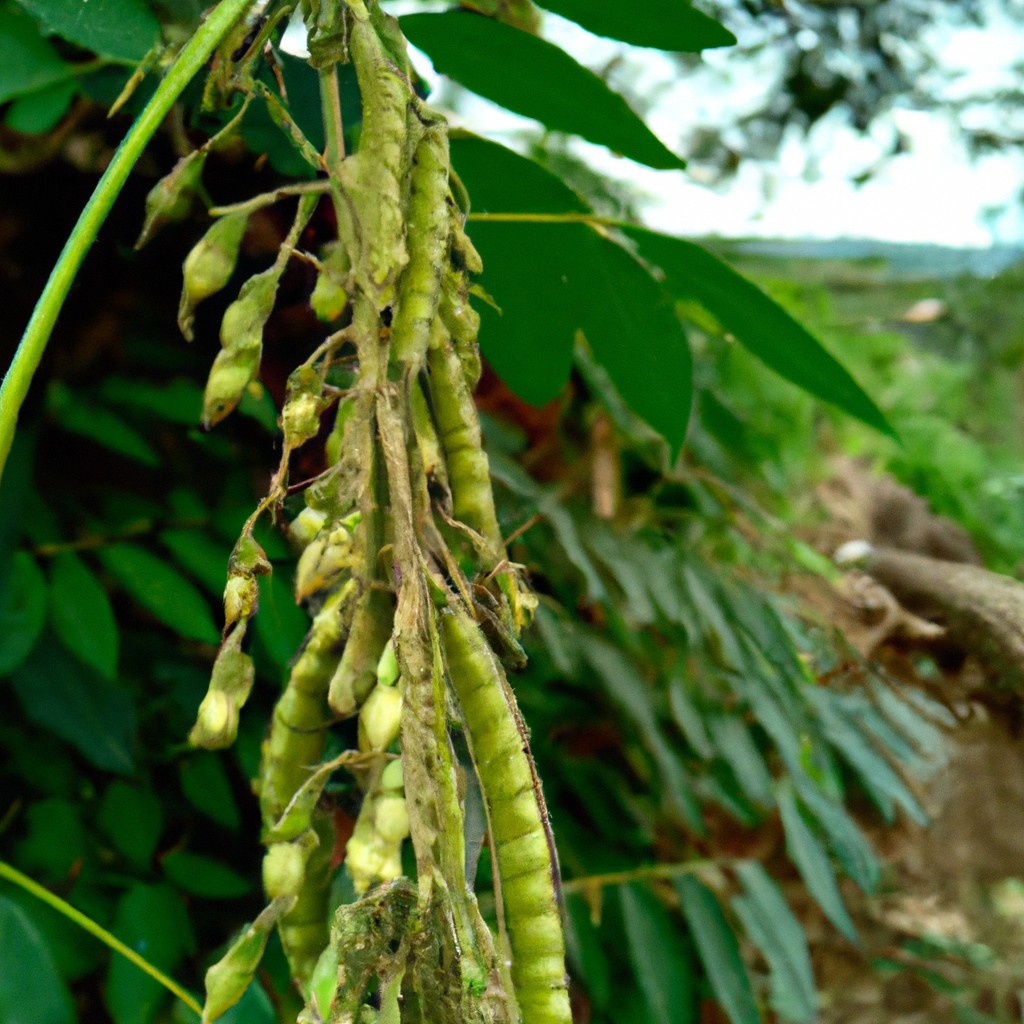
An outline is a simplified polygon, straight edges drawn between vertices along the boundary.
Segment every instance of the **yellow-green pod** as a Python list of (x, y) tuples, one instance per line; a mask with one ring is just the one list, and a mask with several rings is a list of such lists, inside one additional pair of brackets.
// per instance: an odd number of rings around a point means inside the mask
[(151, 189), (145, 200), (145, 222), (134, 247), (140, 248), (147, 243), (156, 231), (167, 223), (181, 221), (188, 215), (200, 186), (207, 153), (206, 149), (198, 149), (179, 159), (174, 168)]
[(178, 319), (179, 328), (187, 340), (193, 340), (194, 311), (198, 304), (218, 292), (226, 286), (236, 266), (240, 245), (248, 220), (247, 214), (237, 213), (219, 218), (187, 255), (183, 265), (183, 287), (179, 306)]
[(208, 749), (220, 749), (232, 745), (237, 734), (239, 712), (251, 692), (254, 679), (254, 667), (250, 657), (240, 649), (246, 625), (243, 623), (232, 631), (222, 643), (213, 667), (208, 691), (200, 706), (195, 724), (189, 734), (189, 743)]
[(340, 242), (330, 242), (325, 245), (321, 254), (321, 263), (315, 286), (310, 298), (310, 305), (317, 318), (326, 323), (332, 323), (340, 318), (349, 302), (348, 287), (351, 265), (347, 247)]
[(392, 686), (377, 684), (370, 693), (360, 710), (359, 717), (359, 749), (370, 752), (379, 752), (387, 750), (398, 736), (401, 716), (402, 699), (400, 683)]

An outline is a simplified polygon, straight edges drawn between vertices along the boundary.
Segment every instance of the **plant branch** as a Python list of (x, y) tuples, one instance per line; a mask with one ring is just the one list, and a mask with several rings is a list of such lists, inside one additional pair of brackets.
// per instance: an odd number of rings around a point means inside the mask
[(181, 50), (164, 79), (125, 137), (100, 180), (63, 248), (34, 311), (10, 366), (0, 386), (0, 476), (10, 452), (19, 412), (75, 276), (137, 160), (184, 89), (203, 68), (217, 46), (256, 0), (222, 0)]
[(95, 937), (116, 953), (120, 954), (172, 993), (196, 1014), (202, 1017), (202, 1007), (191, 994), (107, 930), (68, 903), (5, 862), (0, 861), (0, 876), (45, 903)]

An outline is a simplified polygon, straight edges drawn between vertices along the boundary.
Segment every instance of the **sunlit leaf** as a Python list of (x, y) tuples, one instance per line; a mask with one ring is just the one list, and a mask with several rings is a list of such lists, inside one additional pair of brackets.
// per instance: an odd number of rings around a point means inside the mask
[(99, 55), (129, 61), (140, 61), (159, 39), (161, 26), (150, 7), (142, 0), (88, 0), (88, 4), (76, 0), (20, 0), (21, 5), (38, 19), (47, 33), (59, 36)]
[(681, 941), (678, 930), (657, 898), (642, 883), (631, 883), (618, 889), (623, 922), (626, 953), (631, 963), (647, 1012), (646, 1019), (652, 1024), (690, 1024), (698, 1019), (689, 952)]
[(731, 905), (743, 924), (749, 938), (761, 951), (768, 963), (771, 1006), (783, 1020), (808, 1024), (817, 1019), (817, 1001), (816, 990), (805, 933), (775, 883), (760, 864), (754, 861), (736, 862), (735, 869), (746, 893), (733, 897)]
[[(195, 949), (195, 941), (184, 903), (174, 889), (165, 884), (150, 885), (139, 883), (131, 887), (119, 901), (111, 930), (118, 938), (157, 968), (172, 974), (185, 956)], [(105, 988), (107, 1007), (116, 1024), (148, 1024), (170, 996), (160, 983), (123, 957), (113, 957)]]
[(692, 52), (707, 48), (735, 45), (736, 38), (727, 28), (690, 5), (686, 0), (645, 0), (643, 4), (629, 5), (613, 0), (540, 0), (540, 6), (556, 14), (574, 21), (594, 34), (612, 38), (634, 45), (678, 52)]
[(778, 803), (785, 832), (787, 853), (804, 879), (809, 891), (830, 921), (851, 941), (856, 941), (856, 931), (842, 898), (831, 863), (821, 845), (803, 818), (789, 784), (782, 784), (778, 791)]
[(117, 624), (105, 590), (82, 560), (72, 552), (64, 552), (54, 558), (51, 565), (50, 618), (56, 633), (71, 652), (106, 678), (112, 679), (116, 676), (120, 642)]
[(735, 933), (727, 921), (716, 896), (694, 876), (682, 876), (676, 880), (676, 890), (680, 899), (680, 904), (713, 992), (733, 1024), (756, 1024), (760, 1019), (749, 978), (743, 963)]
[(642, 258), (662, 271), (666, 289), (679, 299), (695, 299), (712, 313), (726, 330), (770, 368), (796, 385), (886, 434), (893, 435), (893, 429), (879, 409), (841, 364), (823, 348), (820, 342), (754, 284), (698, 244), (636, 227), (626, 227), (624, 232), (636, 242)]
[(649, 166), (664, 169), (682, 168), (686, 164), (659, 141), (622, 98), (597, 77), (556, 46), (540, 38), (493, 20), (459, 10), (436, 14), (407, 15), (399, 20), (409, 41), (428, 55), (439, 73), (450, 76), (470, 90), (514, 112), (540, 121), (550, 130), (575, 134)]
[(76, 1016), (70, 994), (58, 971), (43, 938), (31, 920), (17, 904), (0, 895), (0, 947), (3, 951), (3, 968), (0, 972), (0, 1019), (6, 1024), (73, 1024)]
[(33, 558), (25, 552), (15, 552), (11, 558), (0, 592), (0, 676), (8, 674), (24, 662), (36, 644), (45, 623), (47, 603), (47, 590), (45, 577)]
[(102, 549), (98, 553), (106, 568), (138, 603), (168, 627), (185, 637), (209, 643), (218, 643), (221, 635), (215, 624), (208, 604), (196, 587), (163, 559), (136, 545), (128, 544), (116, 544)]
[(34, 724), (46, 729), (70, 743), (88, 760), (99, 768), (125, 774), (132, 773), (135, 724), (134, 702), (129, 692), (113, 684), (69, 654), (55, 638), (48, 636), (12, 676), (12, 683), (27, 718)]

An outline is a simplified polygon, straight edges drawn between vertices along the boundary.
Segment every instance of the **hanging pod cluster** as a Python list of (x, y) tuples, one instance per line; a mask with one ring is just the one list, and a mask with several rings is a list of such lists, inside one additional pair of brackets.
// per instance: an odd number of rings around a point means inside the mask
[[(224, 638), (190, 740), (211, 749), (231, 744), (254, 675), (243, 641), (258, 602), (258, 576), (271, 568), (251, 533), (259, 515), (279, 509), (288, 487), (289, 455), (319, 434), (322, 417), (334, 414), (326, 446), (328, 468), (304, 490), (305, 506), (288, 528), (299, 548), (295, 597), (312, 612), (311, 627), (273, 712), (256, 781), (262, 812), (267, 909), (208, 973), (205, 1019), (210, 1022), (241, 996), (256, 970), (269, 930), (276, 926), (306, 1007), (299, 1020), (567, 1024), (570, 1020), (554, 848), (524, 726), (504, 670), (523, 661), (518, 639), (536, 604), (517, 567), (507, 561), (472, 394), (480, 371), (469, 279), (482, 265), (463, 228), (465, 214), (449, 161), (446, 123), (417, 97), (398, 25), (372, 2), (304, 0), (311, 63), (320, 74), (328, 144), (322, 163), (324, 190), (336, 213), (337, 237), (307, 259), (319, 270), (310, 304), (333, 332), (291, 376), (281, 417), (284, 455), (270, 492), (245, 526), (228, 566)], [(258, 372), (264, 325), (272, 312), (278, 282), (321, 196), (302, 194), (294, 223), (274, 265), (246, 282), (224, 316), (203, 416), (211, 424), (229, 413)], [(493, 849), (499, 921), (497, 941), (480, 915), (467, 871), (462, 768), (454, 751), (451, 730), (462, 729), (483, 797)], [(218, 220), (186, 261), (181, 324), (190, 333), (195, 304), (227, 285), (244, 228), (243, 212)], [(348, 768), (363, 790), (362, 806), (343, 858), (358, 898), (330, 913), (329, 896), (337, 862), (333, 824), (321, 797), (333, 772)], [(364, 108), (358, 149), (343, 155), (334, 67), (343, 60), (353, 63)], [(358, 717), (358, 748), (324, 760), (328, 733), (338, 722)], [(403, 847), (409, 836), (416, 868), (404, 878)], [(344, 388), (330, 372), (343, 364), (350, 371)]]

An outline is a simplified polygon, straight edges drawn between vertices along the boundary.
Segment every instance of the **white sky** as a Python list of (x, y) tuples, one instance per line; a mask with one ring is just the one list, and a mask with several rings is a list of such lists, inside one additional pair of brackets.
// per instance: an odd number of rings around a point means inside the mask
[[(837, 108), (816, 123), (809, 133), (789, 132), (774, 161), (743, 160), (735, 177), (719, 187), (702, 183), (698, 165), (684, 172), (650, 170), (576, 139), (571, 146), (607, 176), (627, 181), (646, 197), (640, 205), (643, 219), (654, 228), (679, 235), (832, 239), (846, 237), (965, 246), (1024, 243), (1024, 152), (1019, 146), (970, 159), (949, 112), (898, 109), (876, 120), (867, 138), (856, 132)], [(725, 49), (706, 51), (702, 68), (685, 75), (662, 54), (600, 39), (557, 17), (546, 16), (544, 34), (586, 65), (598, 70), (616, 55), (622, 57), (616, 71), (637, 93), (658, 97), (645, 120), (670, 148), (681, 149), (681, 139), (701, 124), (727, 123), (736, 113), (757, 108), (779, 71), (769, 47), (754, 57)], [(1024, 28), (1006, 15), (1001, 0), (989, 0), (986, 28), (937, 26), (921, 41), (936, 54), (944, 70), (945, 95), (952, 100), (1017, 86), (1024, 57)], [(454, 121), (515, 148), (540, 131), (538, 125), (462, 92)], [(1007, 115), (983, 103), (964, 111), (963, 120), (979, 128)], [(908, 143), (906, 153), (881, 161), (898, 130)], [(879, 162), (879, 169), (863, 186), (853, 186), (849, 178)], [(416, 53), (416, 64), (429, 80), (437, 81), (426, 58)], [(1019, 134), (1024, 135), (1024, 110), (1015, 113)], [(815, 45), (814, 33), (807, 29), (806, 46)], [(454, 94), (442, 87), (440, 103)]]

